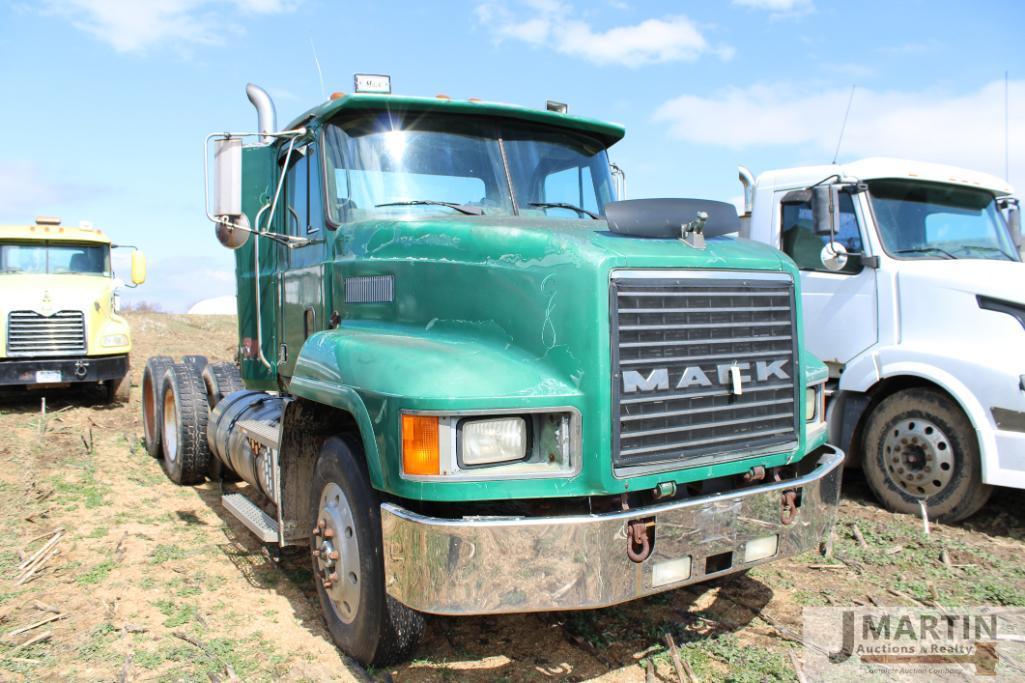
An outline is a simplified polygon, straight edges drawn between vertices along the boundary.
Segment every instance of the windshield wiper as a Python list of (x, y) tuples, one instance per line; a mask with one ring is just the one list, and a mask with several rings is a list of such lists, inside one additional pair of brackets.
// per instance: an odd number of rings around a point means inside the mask
[(949, 259), (956, 259), (957, 257), (943, 249), (936, 247), (919, 247), (915, 248), (912, 248), (897, 250), (893, 253), (901, 254), (924, 253), (935, 253), (943, 255), (944, 258)]
[(972, 249), (986, 253), (995, 253), (999, 254), (1009, 261), (1014, 261), (1015, 259), (1000, 248), (982, 245), (962, 245), (960, 249), (961, 251), (970, 252)]
[(569, 203), (559, 202), (530, 202), (528, 206), (543, 208), (560, 208), (574, 211), (581, 215), (586, 215), (595, 220), (599, 219), (598, 215), (590, 211)]
[(406, 200), (376, 204), (375, 207), (406, 206), (433, 205), (447, 207), (466, 215), (472, 215), (477, 216), (484, 215), (484, 210), (477, 206), (450, 202), (431, 200)]

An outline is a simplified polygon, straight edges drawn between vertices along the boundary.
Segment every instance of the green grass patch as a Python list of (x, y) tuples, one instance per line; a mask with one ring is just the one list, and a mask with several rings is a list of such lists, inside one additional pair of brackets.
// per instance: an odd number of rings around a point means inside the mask
[(112, 559), (108, 559), (90, 568), (90, 569), (76, 577), (76, 583), (80, 585), (92, 585), (97, 584), (105, 580), (116, 564)]
[(185, 549), (173, 544), (159, 544), (154, 550), (150, 558), (151, 564), (161, 564), (170, 561), (183, 559), (187, 557), (187, 553)]

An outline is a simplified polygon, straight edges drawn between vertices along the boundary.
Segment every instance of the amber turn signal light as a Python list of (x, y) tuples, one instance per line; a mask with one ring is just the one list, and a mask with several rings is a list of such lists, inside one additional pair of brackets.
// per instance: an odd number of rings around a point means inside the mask
[(438, 475), (440, 471), (439, 458), (438, 417), (434, 416), (410, 415), (402, 415), (402, 450), (403, 472), (408, 475)]

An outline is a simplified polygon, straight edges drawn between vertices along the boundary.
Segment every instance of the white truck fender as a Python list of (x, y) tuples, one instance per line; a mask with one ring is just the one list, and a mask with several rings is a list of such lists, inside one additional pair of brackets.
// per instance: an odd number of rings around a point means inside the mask
[(846, 366), (840, 378), (839, 390), (866, 393), (881, 380), (899, 377), (914, 377), (927, 380), (947, 392), (966, 414), (976, 433), (979, 446), (983, 481), (987, 481), (988, 463), (996, 457), (997, 446), (994, 431), (990, 426), (986, 410), (972, 391), (954, 375), (933, 363), (912, 359), (903, 349), (892, 347), (863, 354)]

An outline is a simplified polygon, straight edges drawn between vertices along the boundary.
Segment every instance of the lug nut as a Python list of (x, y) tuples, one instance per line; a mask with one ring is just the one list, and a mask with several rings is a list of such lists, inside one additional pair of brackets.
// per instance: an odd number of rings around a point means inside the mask
[(328, 558), (331, 560), (337, 560), (341, 557), (338, 551), (333, 551), (329, 553)]
[(320, 536), (321, 534), (321, 528), (317, 527), (312, 530), (312, 534), (315, 536)]
[(333, 573), (329, 575), (328, 580), (328, 581), (333, 583), (334, 582), (338, 581), (339, 578), (337, 573)]
[(334, 537), (335, 533), (333, 529), (329, 528), (323, 530), (323, 532), (324, 538), (329, 539)]

